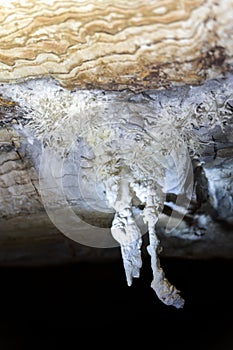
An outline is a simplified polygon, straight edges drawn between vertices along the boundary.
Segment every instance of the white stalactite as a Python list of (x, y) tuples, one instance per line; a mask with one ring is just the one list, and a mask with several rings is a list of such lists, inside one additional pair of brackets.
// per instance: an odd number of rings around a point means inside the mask
[[(160, 300), (166, 304), (181, 308), (184, 303), (177, 290), (166, 278), (159, 261), (160, 244), (156, 234), (156, 222), (166, 200), (166, 192), (177, 195), (176, 208), (187, 208), (191, 197), (193, 183), (190, 156), (197, 157), (201, 148), (200, 136), (195, 130), (199, 126), (209, 129), (219, 126), (224, 130), (225, 123), (231, 120), (232, 114), (228, 106), (232, 99), (233, 84), (230, 74), (224, 81), (224, 85), (216, 82), (213, 88), (215, 95), (206, 93), (210, 89), (208, 84), (201, 89), (191, 86), (185, 93), (184, 103), (172, 95), (171, 106), (163, 92), (155, 98), (146, 99), (141, 97), (138, 101), (134, 94), (120, 93), (103, 94), (102, 91), (69, 91), (59, 86), (54, 82), (45, 80), (31, 81), (19, 84), (2, 85), (0, 88), (2, 97), (13, 99), (24, 112), (24, 121), (28, 125), (22, 129), (20, 122), (14, 128), (26, 133), (31, 143), (35, 138), (54, 152), (59, 159), (65, 160), (74, 153), (80, 161), (80, 168), (84, 168), (83, 172), (89, 183), (105, 188), (105, 199), (109, 208), (114, 209), (116, 213), (112, 223), (111, 234), (120, 245), (128, 285), (132, 284), (133, 278), (138, 277), (142, 263), (141, 256), (142, 235), (134, 217), (133, 207), (142, 210), (134, 204), (135, 198), (145, 207), (142, 213), (144, 221), (148, 226), (149, 242), (148, 251), (151, 257), (153, 280), (151, 285)], [(225, 93), (224, 102), (221, 98), (223, 86)], [(180, 215), (180, 221), (185, 214), (183, 211)], [(46, 167), (42, 162), (41, 167)]]
[[(133, 216), (132, 209), (132, 195), (129, 182), (129, 176), (124, 169), (120, 176), (119, 183), (115, 184), (110, 182), (113, 186), (109, 186), (109, 184), (107, 181), (107, 189), (106, 187), (107, 197), (112, 203), (111, 204), (116, 211), (111, 230), (113, 238), (120, 244), (122, 257), (126, 275), (127, 283), (130, 286), (134, 277), (139, 277), (140, 273), (140, 269), (142, 265), (141, 256), (141, 246), (142, 242), (140, 229), (139, 229)], [(117, 196), (112, 196), (112, 194), (117, 191)], [(112, 198), (115, 198), (115, 202), (112, 202)]]
[[(121, 252), (126, 276), (127, 284), (131, 287), (134, 277), (138, 278), (140, 273), (140, 269), (142, 265), (141, 254), (141, 245), (142, 243), (141, 234), (133, 216), (131, 205), (132, 201), (132, 194), (129, 187), (135, 187), (138, 191), (139, 186), (129, 185), (129, 184), (126, 174), (122, 174), (120, 184), (118, 187), (118, 192), (117, 199), (113, 206), (116, 211), (111, 230), (113, 236), (119, 243), (121, 247)], [(143, 186), (140, 186), (140, 191), (136, 192), (143, 204), (144, 202), (146, 191), (146, 205), (143, 211), (143, 216), (144, 222), (148, 225), (149, 239), (150, 244), (147, 249), (151, 257), (151, 264), (153, 275), (153, 279), (151, 286), (161, 301), (167, 305), (172, 305), (180, 309), (184, 304), (184, 300), (180, 297), (179, 292), (167, 279), (163, 270), (160, 265), (159, 254), (161, 250), (160, 243), (155, 231), (155, 226), (157, 222), (159, 213), (159, 208), (160, 204), (158, 195), (156, 191), (156, 186), (151, 185), (151, 181)]]
[(140, 274), (140, 269), (142, 265), (141, 256), (141, 246), (142, 242), (141, 235), (140, 231), (133, 217), (132, 212), (130, 208), (126, 208), (126, 209), (120, 212), (115, 214), (115, 217), (113, 221), (111, 231), (114, 238), (120, 243), (121, 247), (121, 252), (125, 271), (127, 283), (130, 287), (134, 278), (138, 278)]
[(164, 272), (160, 265), (160, 261), (158, 255), (161, 250), (160, 243), (155, 231), (155, 226), (158, 219), (158, 213), (157, 209), (154, 204), (156, 199), (156, 191), (152, 191), (149, 187), (146, 206), (143, 213), (144, 215), (144, 221), (148, 224), (149, 240), (150, 243), (147, 249), (151, 257), (151, 265), (153, 273), (153, 280), (151, 286), (156, 293), (158, 297), (161, 301), (167, 305), (172, 305), (177, 308), (181, 308), (184, 304), (184, 300), (180, 297), (179, 292), (174, 286), (170, 284), (170, 283), (165, 276)]

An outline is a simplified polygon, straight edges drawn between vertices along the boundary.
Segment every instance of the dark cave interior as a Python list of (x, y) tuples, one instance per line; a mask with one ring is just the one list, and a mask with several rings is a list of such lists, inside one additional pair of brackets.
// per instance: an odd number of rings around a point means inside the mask
[(123, 342), (122, 337), (132, 345), (141, 341), (144, 345), (153, 343), (162, 344), (163, 348), (168, 348), (172, 347), (189, 349), (194, 348), (229, 350), (233, 348), (233, 289), (232, 284), (233, 260), (218, 259), (204, 260), (192, 260), (173, 258), (161, 258), (161, 263), (169, 280), (181, 291), (181, 295), (185, 300), (185, 305), (183, 309), (177, 309), (164, 305), (158, 299), (150, 286), (152, 276), (149, 259), (145, 259), (140, 278), (135, 279), (131, 288), (127, 286), (121, 260), (95, 263), (84, 263), (50, 267), (5, 267), (0, 269), (1, 283), (1, 310), (0, 349), (6, 350), (17, 349), (41, 349), (45, 347), (55, 348), (62, 343), (65, 348), (72, 349), (68, 342), (75, 342), (77, 349), (83, 338), (87, 346), (90, 341), (99, 341), (102, 345), (109, 344), (109, 338), (111, 334), (115, 342)]

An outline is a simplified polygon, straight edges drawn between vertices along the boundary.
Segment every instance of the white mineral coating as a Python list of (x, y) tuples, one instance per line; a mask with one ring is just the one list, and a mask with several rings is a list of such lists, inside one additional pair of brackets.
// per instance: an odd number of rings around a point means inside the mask
[(155, 226), (158, 220), (159, 210), (158, 212), (159, 205), (155, 203), (158, 202), (158, 197), (156, 189), (150, 186), (149, 185), (147, 193), (146, 206), (143, 212), (144, 220), (148, 225), (149, 239), (149, 245), (147, 249), (151, 257), (151, 264), (153, 275), (153, 280), (151, 286), (156, 293), (158, 297), (161, 301), (167, 305), (171, 305), (177, 308), (181, 308), (184, 304), (184, 300), (179, 296), (179, 291), (172, 285), (170, 283), (165, 276), (164, 272), (160, 265), (159, 257), (159, 253), (161, 249), (160, 243), (155, 231)]
[(111, 231), (114, 238), (120, 243), (121, 247), (121, 252), (125, 271), (127, 283), (130, 287), (132, 283), (134, 277), (138, 278), (140, 274), (140, 269), (142, 265), (141, 254), (141, 246), (142, 242), (140, 229), (138, 227), (133, 216), (131, 209), (127, 208), (116, 214), (112, 223)]
[[(153, 276), (152, 287), (165, 304), (182, 307), (184, 301), (179, 295), (179, 291), (168, 282), (160, 265), (158, 256), (160, 251), (159, 241), (156, 232), (156, 227), (165, 202), (166, 193), (172, 193), (178, 197), (176, 203), (170, 204), (171, 209), (181, 208), (178, 223), (173, 220), (174, 226), (178, 226), (187, 209), (192, 193), (192, 178), (191, 160), (200, 160), (205, 168), (206, 175), (209, 179), (209, 191), (212, 195), (212, 207), (219, 209), (219, 195), (216, 191), (220, 181), (225, 175), (224, 186), (231, 186), (231, 164), (229, 161), (229, 172), (222, 174), (220, 167), (215, 174), (205, 167), (205, 161), (201, 154), (203, 143), (211, 144), (212, 140), (206, 140), (203, 130), (210, 130), (218, 126), (224, 130), (225, 125), (231, 123), (232, 111), (229, 107), (233, 92), (232, 76), (229, 74), (220, 81), (209, 81), (201, 87), (192, 87), (180, 88), (181, 95), (169, 93), (165, 90), (136, 95), (129, 92), (114, 92), (107, 94), (100, 91), (75, 90), (71, 91), (62, 88), (52, 81), (41, 80), (9, 85), (5, 84), (0, 86), (0, 92), (4, 98), (13, 100), (24, 114), (13, 127), (19, 134), (24, 135), (30, 145), (40, 142), (45, 151), (49, 150), (49, 157), (39, 165), (44, 175), (52, 170), (50, 182), (53, 186), (53, 195), (49, 192), (51, 188), (43, 189), (48, 191), (49, 204), (55, 207), (80, 200), (79, 194), (72, 190), (84, 192), (84, 188), (90, 187), (87, 195), (81, 196), (83, 206), (90, 207), (94, 212), (96, 208), (97, 198), (103, 204), (102, 209), (104, 213), (115, 213), (112, 223), (112, 237), (120, 244), (127, 282), (130, 286), (134, 277), (139, 277), (141, 263), (141, 237), (143, 233), (134, 215), (134, 208), (145, 207), (141, 211), (144, 223), (148, 225), (149, 237), (148, 251), (151, 256)], [(74, 182), (65, 179), (67, 174), (71, 176), (77, 172)], [(70, 238), (79, 241), (81, 236), (69, 234)], [(233, 200), (226, 198), (231, 213)], [(34, 159), (37, 168), (40, 159)], [(53, 182), (57, 175), (59, 185)], [(62, 188), (65, 192), (62, 197), (59, 192)], [(232, 191), (226, 190), (225, 198)], [(61, 222), (63, 217), (59, 216)]]

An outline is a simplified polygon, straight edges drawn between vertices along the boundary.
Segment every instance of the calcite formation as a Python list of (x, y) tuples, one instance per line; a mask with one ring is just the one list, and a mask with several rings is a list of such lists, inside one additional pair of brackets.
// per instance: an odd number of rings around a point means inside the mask
[[(232, 75), (223, 73), (230, 71), (233, 61), (233, 28), (232, 23), (233, 1), (229, 0), (164, 0), (96, 1), (74, 0), (22, 0), (5, 2), (0, 0), (0, 150), (4, 153), (1, 157), (0, 188), (3, 201), (1, 213), (3, 219), (24, 213), (37, 213), (43, 205), (54, 225), (74, 241), (94, 247), (111, 247), (120, 244), (128, 286), (140, 275), (142, 235), (147, 231), (149, 238), (148, 251), (150, 255), (153, 276), (152, 287), (161, 301), (179, 308), (184, 304), (179, 292), (166, 278), (159, 261), (160, 248), (159, 229), (174, 238), (178, 226), (180, 235), (191, 229), (182, 220), (186, 215), (190, 202), (195, 203), (202, 194), (201, 183), (193, 196), (194, 170), (202, 168), (204, 179), (208, 178), (208, 197), (202, 201), (211, 206), (213, 212), (192, 214), (192, 233), (190, 241), (202, 236), (204, 227), (212, 223), (214, 209), (218, 214), (218, 219), (231, 224), (232, 205), (231, 186), (231, 159), (215, 160), (213, 169), (210, 164), (204, 166), (208, 147), (217, 155), (215, 135), (228, 129), (227, 143), (233, 142), (229, 136), (232, 125), (233, 104), (232, 99), (233, 90)], [(102, 213), (111, 219), (111, 228), (98, 226)], [(171, 212), (168, 222), (163, 223), (164, 214), (168, 208)], [(176, 86), (175, 94), (166, 88)], [(221, 212), (220, 202), (228, 209)], [(208, 79), (204, 86), (194, 86)], [(91, 223), (85, 221), (85, 210), (89, 219)], [(161, 92), (151, 90), (163, 87)]]
[[(13, 101), (24, 113), (22, 118), (18, 118), (18, 123), (13, 124), (14, 129), (26, 137), (30, 144), (40, 141), (42, 148), (42, 156), (40, 166), (41, 186), (38, 190), (43, 194), (42, 199), (45, 207), (50, 214), (57, 207), (67, 206), (71, 208), (78, 192), (85, 192), (85, 188), (95, 185), (99, 198), (114, 214), (111, 231), (113, 238), (120, 244), (128, 285), (132, 284), (133, 278), (139, 277), (142, 262), (141, 257), (142, 234), (148, 231), (149, 235), (148, 251), (151, 256), (153, 276), (152, 287), (163, 302), (176, 307), (183, 307), (183, 301), (178, 292), (167, 280), (159, 262), (160, 243), (155, 229), (166, 200), (166, 194), (171, 193), (177, 195), (176, 210), (182, 205), (182, 210), (176, 219), (182, 221), (193, 194), (193, 177), (192, 160), (201, 162), (202, 144), (201, 129), (214, 129), (217, 125), (222, 129), (231, 124), (232, 112), (229, 108), (232, 94), (232, 75), (223, 79), (220, 88), (217, 82), (208, 84), (212, 86), (212, 92), (209, 96), (207, 86), (202, 87), (199, 97), (192, 93), (199, 88), (190, 87), (189, 98), (186, 90), (186, 101), (181, 108), (179, 100), (173, 99), (173, 107), (161, 107), (159, 114), (156, 108), (156, 95), (136, 95), (128, 92), (103, 94), (102, 91), (75, 90), (71, 92), (52, 81), (41, 80), (18, 84), (2, 85), (1, 91), (4, 101)], [(79, 243), (83, 243), (83, 227), (74, 226), (72, 221), (67, 222), (68, 212), (59, 211), (51, 216), (58, 227), (62, 223), (62, 232)], [(100, 246), (97, 227), (95, 229), (96, 234), (92, 238), (91, 246)], [(82, 204), (91, 206), (90, 193), (82, 198)], [(141, 223), (134, 211), (138, 211), (147, 230), (141, 232)], [(161, 92), (158, 103), (166, 101), (166, 92)], [(68, 174), (74, 177), (72, 182), (65, 180)], [(190, 114), (190, 104), (196, 107)], [(105, 243), (105, 248), (111, 247), (111, 243)], [(223, 100), (223, 87), (225, 83), (225, 96)], [(205, 96), (202, 104), (199, 100)], [(73, 174), (70, 168), (74, 165)], [(38, 96), (37, 91), (42, 92)], [(96, 210), (95, 205), (91, 208)]]

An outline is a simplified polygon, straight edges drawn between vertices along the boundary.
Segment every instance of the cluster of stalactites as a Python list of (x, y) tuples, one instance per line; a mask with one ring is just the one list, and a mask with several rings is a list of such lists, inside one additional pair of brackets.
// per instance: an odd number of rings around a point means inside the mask
[[(112, 198), (111, 205), (116, 211), (111, 230), (113, 238), (121, 245), (121, 251), (127, 282), (129, 286), (132, 284), (133, 278), (138, 278), (140, 274), (140, 269), (142, 265), (141, 253), (142, 237), (140, 230), (135, 220), (132, 210), (132, 192), (133, 184), (129, 182), (126, 174), (123, 174), (117, 183), (115, 182), (114, 188), (115, 196), (111, 196), (111, 187), (108, 182), (106, 185), (107, 198)], [(163, 270), (160, 265), (159, 257), (160, 247), (160, 243), (155, 230), (155, 226), (158, 219), (159, 209), (158, 197), (156, 191), (156, 187), (148, 184), (144, 186), (144, 191), (145, 207), (142, 214), (144, 222), (147, 224), (149, 236), (149, 245), (147, 249), (151, 257), (151, 264), (153, 275), (153, 279), (151, 285), (160, 300), (167, 305), (172, 305), (180, 309), (184, 304), (184, 300), (180, 297), (179, 292), (166, 278)]]

